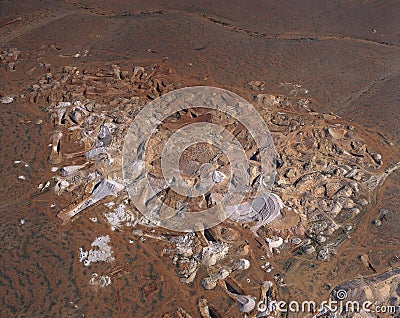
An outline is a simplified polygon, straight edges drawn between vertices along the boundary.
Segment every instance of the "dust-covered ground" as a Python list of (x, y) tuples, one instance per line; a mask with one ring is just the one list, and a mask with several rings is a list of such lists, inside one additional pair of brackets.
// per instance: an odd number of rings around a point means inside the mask
[[(17, 48), (21, 53), (14, 65), (5, 56), (0, 67), (0, 96), (14, 95), (18, 97), (48, 72), (59, 73), (68, 64), (90, 72), (116, 64), (132, 71), (134, 66), (157, 63), (175, 70), (167, 77), (185, 86), (206, 85), (229, 89), (248, 99), (248, 81), (253, 80), (265, 81), (264, 90), (269, 93), (294, 96), (305, 95), (312, 100), (320, 112), (331, 112), (364, 130), (373, 144), (391, 148), (390, 152), (381, 154), (388, 163), (399, 160), (400, 124), (400, 107), (399, 3), (383, 1), (300, 1), (234, 1), (213, 2), (179, 1), (110, 1), (106, 4), (95, 1), (1, 1), (0, 6), (0, 51)], [(170, 260), (162, 254), (162, 248), (156, 241), (148, 240), (126, 245), (126, 233), (115, 233), (105, 227), (99, 234), (89, 219), (83, 218), (62, 227), (55, 214), (70, 201), (51, 192), (39, 193), (37, 186), (52, 177), (48, 160), (50, 138), (53, 127), (50, 119), (41, 109), (48, 101), (24, 102), (19, 97), (16, 102), (0, 105), (0, 150), (1, 276), (0, 293), (2, 317), (161, 317), (169, 313), (173, 318), (178, 307), (184, 308), (192, 317), (200, 317), (196, 302), (206, 294), (200, 284), (182, 285)], [(400, 173), (394, 172), (374, 198), (374, 203), (352, 236), (328, 262), (311, 261), (300, 256), (290, 259), (282, 256), (281, 268), (290, 292), (284, 297), (305, 297), (317, 300), (325, 299), (333, 286), (349, 279), (383, 272), (396, 264), (394, 257), (398, 255), (400, 217), (398, 212)], [(104, 233), (112, 235), (116, 256), (126, 261), (111, 285), (96, 292), (88, 283), (91, 273), (78, 262), (78, 249)], [(224, 315), (235, 303), (219, 288), (207, 292), (206, 298)], [(390, 211), (379, 228), (373, 224), (381, 207)], [(359, 255), (369, 254), (374, 271), (361, 265)], [(257, 272), (253, 278), (251, 270), (241, 279), (262, 280)], [(254, 244), (252, 257), (259, 260), (261, 252)], [(243, 231), (241, 239), (251, 241), (249, 232)]]

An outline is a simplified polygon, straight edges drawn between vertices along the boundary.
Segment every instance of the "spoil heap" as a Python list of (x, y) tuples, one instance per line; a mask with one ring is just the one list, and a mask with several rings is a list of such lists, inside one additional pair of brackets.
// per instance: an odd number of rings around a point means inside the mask
[[(164, 255), (170, 255), (182, 283), (191, 284), (201, 272), (199, 280), (205, 289), (212, 289), (219, 285), (237, 302), (238, 310), (260, 316), (274, 313), (257, 310), (254, 295), (248, 295), (236, 278), (251, 266), (249, 244), (238, 239), (244, 227), (261, 247), (263, 253), (271, 258), (275, 252), (299, 253), (327, 261), (338, 247), (356, 227), (355, 220), (367, 211), (374, 193), (390, 172), (398, 168), (398, 164), (390, 166), (385, 172), (382, 156), (374, 151), (361, 137), (357, 128), (349, 125), (332, 115), (321, 114), (312, 110), (313, 102), (309, 99), (280, 97), (259, 93), (254, 95), (254, 103), (272, 133), (277, 153), (276, 167), (277, 171), (273, 192), (269, 197), (254, 197), (251, 190), (231, 219), (211, 229), (205, 230), (201, 225), (195, 233), (179, 235), (164, 230), (138, 212), (126, 191), (122, 176), (122, 154), (124, 137), (133, 119), (146, 104), (157, 97), (182, 86), (171, 81), (173, 69), (156, 65), (123, 71), (117, 65), (91, 73), (72, 67), (65, 67), (61, 73), (47, 73), (25, 93), (25, 98), (32, 103), (39, 103), (49, 113), (54, 125), (49, 156), (49, 161), (55, 174), (53, 180), (45, 183), (46, 188), (52, 184), (57, 195), (76, 199), (58, 214), (64, 225), (75, 220), (93, 207), (104, 204), (109, 210), (100, 221), (109, 222), (112, 229), (135, 227), (132, 233), (138, 239), (157, 239), (164, 248)], [(180, 159), (181, 171), (188, 185), (196, 186), (200, 169), (204, 163), (212, 163), (215, 169), (212, 176), (214, 184), (212, 192), (190, 199), (168, 190), (162, 180), (161, 157), (163, 146), (174, 131), (190, 123), (208, 122), (221, 126), (235, 136), (242, 146), (249, 161), (250, 186), (255, 189), (261, 184), (259, 151), (250, 133), (234, 118), (222, 115), (218, 111), (203, 109), (185, 109), (163, 122), (148, 144), (145, 163), (154, 187), (164, 202), (178, 211), (183, 208), (196, 211), (216, 205), (224, 195), (231, 168), (228, 158), (211, 144), (201, 144), (187, 148)], [(262, 267), (265, 282), (261, 286), (261, 301), (267, 306), (270, 301), (279, 297), (273, 280), (280, 283), (271, 263)], [(203, 298), (198, 304), (203, 317), (216, 316), (217, 310)], [(107, 284), (91, 281), (91, 285), (107, 287), (111, 279), (107, 276)], [(252, 83), (250, 88), (256, 91), (258, 86)]]

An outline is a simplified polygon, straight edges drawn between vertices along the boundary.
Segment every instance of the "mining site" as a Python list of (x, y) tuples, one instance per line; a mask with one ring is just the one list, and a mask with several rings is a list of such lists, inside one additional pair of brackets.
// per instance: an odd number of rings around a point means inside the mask
[(170, 318), (347, 317), (379, 318), (400, 317), (400, 52), (400, 3), (385, 1), (174, 1), (29, 0), (0, 2), (0, 177), (1, 246), (0, 317), (99, 317)]

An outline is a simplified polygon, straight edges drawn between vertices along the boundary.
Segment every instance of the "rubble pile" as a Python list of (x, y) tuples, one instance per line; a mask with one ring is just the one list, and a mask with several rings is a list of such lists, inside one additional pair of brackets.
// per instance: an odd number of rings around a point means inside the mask
[[(65, 192), (82, 194), (75, 203), (57, 215), (67, 224), (71, 218), (78, 216), (80, 212), (107, 197), (116, 197), (124, 189), (121, 167), (121, 152), (123, 144), (124, 133), (135, 114), (150, 100), (171, 89), (175, 88), (174, 84), (167, 82), (164, 78), (165, 74), (172, 73), (171, 69), (154, 65), (146, 68), (140, 67), (135, 67), (130, 71), (121, 71), (118, 66), (113, 65), (112, 69), (91, 74), (79, 70), (75, 67), (65, 67), (61, 73), (48, 73), (44, 76), (25, 93), (25, 98), (32, 103), (45, 103), (44, 110), (49, 112), (54, 124), (54, 130), (51, 140), (49, 159), (53, 171), (59, 172), (55, 179), (55, 191), (59, 196)], [(132, 222), (132, 217), (123, 217)], [(108, 214), (108, 220), (113, 218)]]
[[(274, 138), (277, 154), (277, 173), (273, 191), (278, 194), (285, 205), (296, 210), (301, 217), (293, 220), (288, 216), (286, 224), (279, 221), (270, 223), (270, 229), (266, 231), (268, 235), (278, 235), (286, 238), (296, 235), (302, 237), (297, 246), (296, 253), (311, 254), (316, 253), (319, 260), (328, 260), (330, 256), (336, 253), (336, 249), (348, 236), (350, 231), (354, 231), (356, 218), (366, 212), (371, 202), (371, 197), (390, 173), (399, 168), (400, 162), (389, 165), (385, 171), (382, 156), (374, 151), (361, 136), (357, 128), (341, 122), (335, 116), (318, 113), (310, 109), (311, 101), (307, 99), (278, 97), (259, 93), (255, 97), (260, 109), (265, 109), (264, 117)], [(290, 227), (290, 223), (297, 226), (297, 231)]]
[(85, 251), (80, 247), (79, 261), (84, 263), (85, 266), (89, 266), (91, 263), (100, 262), (113, 262), (114, 260), (112, 249), (110, 245), (109, 246), (110, 241), (110, 237), (108, 235), (104, 236), (97, 237), (91, 244), (92, 247), (97, 247), (97, 249), (90, 249), (89, 251)]
[(135, 219), (131, 214), (126, 211), (126, 207), (124, 204), (120, 204), (119, 206), (112, 211), (108, 213), (105, 213), (104, 215), (108, 222), (111, 226), (111, 229), (114, 230), (117, 228), (121, 227), (122, 225), (129, 226), (134, 226), (135, 224)]
[(111, 277), (106, 275), (100, 275), (96, 273), (93, 273), (91, 278), (89, 282), (89, 285), (94, 287), (96, 290), (100, 288), (103, 288), (111, 284)]
[(21, 53), (18, 49), (14, 48), (10, 48), (12, 49), (6, 50), (1, 52), (0, 57), (1, 64), (4, 65), (7, 71), (12, 72), (16, 70), (16, 62), (19, 57), (20, 59)]
[[(242, 146), (249, 161), (250, 190), (231, 218), (211, 229), (204, 230), (206, 224), (199, 224), (195, 232), (183, 235), (172, 234), (139, 213), (127, 193), (122, 174), (122, 154), (125, 135), (132, 121), (142, 108), (155, 98), (182, 86), (169, 80), (173, 72), (170, 68), (158, 65), (121, 70), (118, 65), (90, 72), (73, 67), (65, 67), (61, 73), (47, 73), (24, 94), (27, 101), (41, 105), (53, 121), (54, 127), (50, 140), (49, 163), (55, 175), (52, 184), (57, 195), (68, 195), (76, 200), (57, 214), (65, 225), (77, 219), (83, 211), (95, 205), (104, 204), (110, 209), (103, 217), (113, 230), (134, 227), (132, 234), (141, 239), (156, 239), (165, 246), (163, 255), (169, 255), (183, 284), (191, 284), (197, 280), (207, 290), (221, 286), (237, 305), (238, 310), (256, 317), (273, 316), (273, 312), (259, 310), (258, 299), (267, 307), (267, 303), (279, 297), (276, 291), (273, 275), (273, 255), (277, 253), (292, 253), (327, 261), (336, 253), (336, 249), (356, 227), (356, 221), (369, 207), (372, 195), (390, 173), (400, 167), (399, 163), (390, 166), (385, 170), (383, 158), (362, 139), (357, 128), (344, 123), (334, 116), (315, 112), (309, 99), (277, 96), (262, 93), (265, 82), (255, 81), (250, 82), (251, 89), (257, 92), (253, 101), (273, 136), (276, 149), (276, 174), (273, 192), (268, 197), (256, 196), (258, 186), (262, 183), (259, 151), (250, 133), (234, 118), (213, 110), (199, 108), (180, 111), (159, 124), (157, 131), (148, 142), (145, 164), (153, 187), (164, 203), (178, 211), (188, 210), (197, 211), (216, 206), (224, 196), (232, 168), (228, 159), (218, 148), (205, 143), (187, 147), (180, 159), (180, 171), (189, 187), (197, 188), (202, 165), (207, 162), (213, 166), (210, 179), (213, 183), (212, 192), (190, 198), (169, 190), (162, 179), (161, 162), (162, 150), (170, 136), (178, 129), (191, 123), (208, 122), (221, 126), (235, 136)], [(246, 294), (240, 287), (235, 292), (225, 284), (253, 265), (249, 245), (241, 240), (239, 231), (249, 229), (270, 259), (261, 267), (266, 279), (261, 287), (261, 298)], [(108, 235), (96, 239), (91, 246), (97, 246), (100, 250), (80, 251), (80, 261), (86, 265), (98, 261), (113, 261)], [(203, 317), (216, 317), (215, 308), (204, 298), (199, 303), (199, 309)], [(112, 280), (95, 275), (89, 284), (99, 287), (107, 286)], [(47, 181), (41, 189), (51, 187)]]
[(14, 102), (15, 100), (15, 96), (4, 96), (0, 97), (0, 103), (5, 104), (9, 104)]

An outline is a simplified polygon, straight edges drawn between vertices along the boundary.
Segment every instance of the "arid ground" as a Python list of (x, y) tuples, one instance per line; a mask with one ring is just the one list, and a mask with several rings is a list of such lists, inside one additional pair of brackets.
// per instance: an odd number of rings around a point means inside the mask
[[(0, 67), (0, 95), (19, 95), (47, 72), (58, 72), (68, 65), (90, 70), (117, 64), (122, 68), (159, 63), (175, 69), (173, 79), (187, 85), (207, 85), (229, 89), (249, 99), (245, 92), (249, 80), (265, 81), (265, 91), (272, 94), (293, 94), (284, 83), (297, 84), (308, 91), (307, 97), (318, 102), (320, 112), (333, 113), (376, 137), (371, 142), (392, 147), (394, 154), (386, 158), (387, 163), (399, 160), (400, 122), (400, 2), (358, 0), (352, 1), (255, 1), (122, 1), (78, 1), (0, 1), (0, 51), (16, 48), (22, 53), (15, 63), (15, 70), (8, 70), (5, 62)], [(197, 300), (205, 293), (199, 283), (182, 287), (169, 258), (160, 257), (161, 251), (156, 242), (146, 241), (127, 246), (122, 234), (115, 236), (115, 253), (128, 263), (129, 271), (115, 278), (112, 285), (98, 292), (87, 286), (91, 274), (77, 261), (79, 247), (89, 244), (97, 234), (88, 220), (82, 218), (62, 228), (56, 216), (58, 210), (49, 207), (53, 202), (60, 208), (68, 203), (51, 191), (38, 195), (38, 184), (52, 177), (47, 157), (51, 123), (39, 106), (20, 102), (0, 105), (0, 247), (0, 317), (161, 317), (169, 313), (173, 318), (178, 306), (198, 318)], [(375, 270), (380, 273), (394, 266), (390, 260), (399, 253), (400, 234), (400, 175), (398, 171), (389, 177), (377, 196), (375, 203), (353, 236), (328, 263), (293, 258), (291, 268), (286, 270), (285, 275), (291, 297), (305, 297), (317, 300), (327, 298), (332, 287), (348, 279), (372, 275), (373, 271), (362, 266), (359, 255), (368, 254)], [(206, 297), (223, 313), (229, 299), (217, 288)], [(390, 211), (380, 228), (371, 224), (382, 207)], [(282, 272), (288, 266), (283, 259)], [(27, 180), (18, 179), (23, 174)]]

